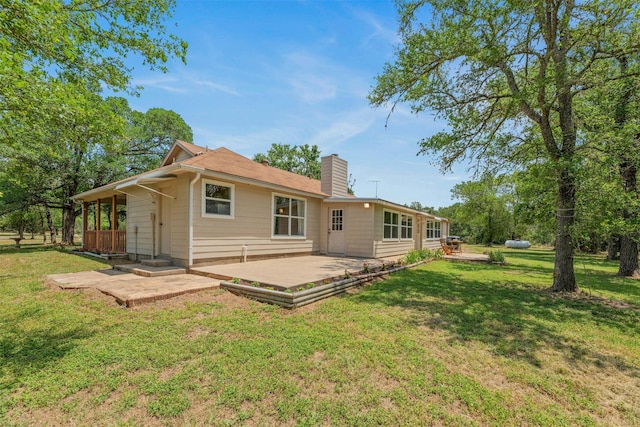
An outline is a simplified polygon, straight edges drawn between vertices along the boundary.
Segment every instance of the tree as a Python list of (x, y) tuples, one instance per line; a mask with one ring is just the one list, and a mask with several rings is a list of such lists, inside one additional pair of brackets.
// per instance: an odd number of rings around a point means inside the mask
[[(640, 87), (637, 78), (625, 78), (631, 71), (640, 69), (640, 60), (620, 53), (607, 68), (601, 67), (601, 74), (609, 76), (610, 80), (606, 85), (593, 91), (579, 106), (579, 118), (586, 123), (587, 137), (594, 140), (597, 149), (589, 160), (601, 171), (597, 175), (589, 177), (589, 183), (598, 175), (609, 179), (600, 185), (613, 187), (614, 191), (607, 195), (610, 202), (616, 199), (616, 209), (612, 209), (605, 218), (608, 225), (612, 226), (612, 232), (617, 237), (610, 242), (619, 244), (617, 248), (611, 248), (610, 253), (620, 250), (619, 276), (639, 276), (638, 249), (640, 218), (640, 204), (638, 200), (639, 190), (637, 177), (640, 166), (640, 128), (637, 119), (640, 109), (639, 101)], [(600, 216), (607, 210), (603, 209)]]
[(503, 184), (504, 179), (493, 177), (485, 173), (480, 180), (463, 182), (454, 186), (451, 192), (453, 198), (462, 200), (457, 213), (457, 220), (469, 225), (472, 233), (471, 239), (490, 246), (494, 243), (503, 242), (509, 238), (512, 233), (512, 215), (508, 207), (509, 191), (508, 186)]
[[(513, 210), (514, 220), (518, 225), (514, 226), (516, 233), (519, 233), (521, 238), (525, 238), (539, 244), (552, 244), (554, 239), (556, 199), (555, 182), (555, 176), (553, 165), (547, 162), (529, 164), (522, 170), (514, 172), (511, 176), (511, 180), (514, 186), (514, 205)], [(522, 225), (526, 225), (529, 230), (522, 230)]]
[(409, 208), (433, 214), (435, 213), (435, 209), (432, 207), (424, 205), (417, 201), (414, 201), (409, 204)]
[(171, 56), (185, 60), (187, 44), (172, 34), (167, 34), (165, 19), (170, 17), (175, 6), (175, 0), (154, 0), (135, 2), (120, 0), (100, 2), (89, 0), (1, 0), (0, 5), (0, 101), (0, 112), (19, 111), (32, 117), (41, 117), (51, 114), (49, 107), (65, 100), (55, 96), (60, 81), (68, 82), (78, 87), (89, 87), (95, 90), (106, 87), (116, 90), (136, 90), (130, 84), (130, 67), (124, 62), (127, 56), (139, 57), (143, 63), (151, 68), (166, 71), (165, 63)]
[(260, 153), (256, 154), (253, 158), (254, 161), (261, 162), (265, 160), (272, 166), (281, 169), (316, 179), (320, 179), (321, 166), (320, 157), (320, 151), (317, 145), (310, 146), (306, 144), (300, 146), (285, 144), (279, 144), (273, 143), (266, 154)]
[(193, 141), (193, 133), (191, 128), (180, 115), (173, 111), (160, 108), (151, 108), (145, 113), (131, 110), (125, 98), (108, 98), (107, 100), (118, 115), (124, 118), (127, 126), (125, 130), (126, 143), (122, 153), (124, 157), (125, 167), (127, 175), (140, 173), (158, 167), (169, 149), (176, 139), (187, 141)]
[[(6, 159), (0, 167), (0, 182), (10, 190), (0, 201), (0, 214), (17, 209), (25, 210), (32, 206), (42, 206), (49, 217), (50, 209), (60, 209), (62, 213), (62, 244), (73, 244), (75, 222), (82, 209), (70, 199), (74, 194), (116, 181), (148, 168), (157, 166), (165, 155), (154, 147), (166, 145), (169, 138), (190, 138), (192, 134), (189, 126), (175, 112), (161, 109), (151, 109), (146, 114), (131, 110), (123, 98), (109, 98), (105, 101), (97, 94), (87, 91), (79, 98), (80, 89), (74, 88), (68, 92), (66, 104), (74, 103), (79, 107), (37, 120), (13, 112), (9, 115), (12, 125), (11, 134), (24, 138), (25, 143), (19, 147), (4, 146), (0, 153)], [(56, 236), (52, 221), (48, 221), (51, 235)]]
[[(607, 83), (607, 78), (598, 73), (600, 66), (623, 54), (631, 56), (640, 52), (640, 37), (635, 21), (639, 6), (633, 1), (591, 2), (577, 3), (571, 0), (524, 1), (473, 1), (417, 0), (399, 2), (401, 47), (397, 52), (395, 63), (386, 65), (369, 97), (371, 104), (378, 106), (388, 102), (408, 102), (416, 114), (430, 109), (448, 121), (449, 130), (421, 140), (422, 152), (439, 154), (441, 168), (448, 169), (457, 161), (471, 158), (484, 164), (490, 161), (517, 163), (525, 153), (530, 160), (532, 151), (553, 166), (557, 191), (554, 277), (552, 291), (577, 291), (574, 271), (572, 227), (575, 221), (576, 173), (583, 159), (574, 109), (576, 100), (586, 92)], [(421, 12), (430, 16), (430, 23), (417, 22)], [(528, 128), (541, 138), (522, 137)], [(617, 79), (635, 74), (630, 71)]]

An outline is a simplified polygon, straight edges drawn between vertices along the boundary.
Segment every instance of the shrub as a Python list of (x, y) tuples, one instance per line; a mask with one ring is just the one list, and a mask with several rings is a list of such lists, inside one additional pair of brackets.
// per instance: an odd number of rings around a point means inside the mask
[(504, 263), (505, 259), (503, 253), (499, 250), (491, 250), (493, 251), (489, 251), (489, 261), (493, 263)]
[(420, 261), (431, 258), (436, 258), (436, 251), (431, 251), (428, 249), (415, 249), (410, 251), (406, 254), (404, 256), (400, 261), (404, 264), (414, 264)]
[(241, 283), (240, 282), (240, 279), (236, 277), (233, 277), (232, 279), (232, 283), (237, 284)]

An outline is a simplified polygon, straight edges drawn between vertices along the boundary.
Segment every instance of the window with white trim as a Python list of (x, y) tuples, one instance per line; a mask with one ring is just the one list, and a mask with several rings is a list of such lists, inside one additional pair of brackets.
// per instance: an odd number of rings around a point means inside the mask
[(383, 240), (397, 240), (399, 233), (399, 213), (385, 210), (383, 212)]
[(426, 234), (425, 232), (426, 239), (440, 239), (441, 237), (441, 222), (439, 221), (427, 220), (426, 223)]
[(202, 217), (227, 218), (234, 218), (234, 184), (224, 183), (202, 179)]
[(306, 200), (295, 198), (288, 196), (273, 194), (273, 237), (305, 237), (306, 233), (305, 223), (306, 213)]
[(413, 239), (413, 218), (411, 215), (403, 214), (401, 216), (401, 239), (409, 240)]

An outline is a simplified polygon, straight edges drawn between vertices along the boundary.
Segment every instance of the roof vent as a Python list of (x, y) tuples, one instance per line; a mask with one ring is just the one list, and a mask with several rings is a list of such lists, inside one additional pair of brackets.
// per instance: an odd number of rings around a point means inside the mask
[(269, 166), (269, 161), (267, 159), (263, 159), (262, 161), (261, 159), (261, 163), (266, 166)]

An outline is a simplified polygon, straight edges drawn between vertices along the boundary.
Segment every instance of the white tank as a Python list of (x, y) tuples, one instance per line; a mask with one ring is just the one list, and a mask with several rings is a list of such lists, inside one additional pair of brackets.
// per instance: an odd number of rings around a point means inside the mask
[(504, 243), (507, 248), (511, 248), (526, 249), (530, 248), (531, 246), (530, 242), (525, 240), (508, 240)]

